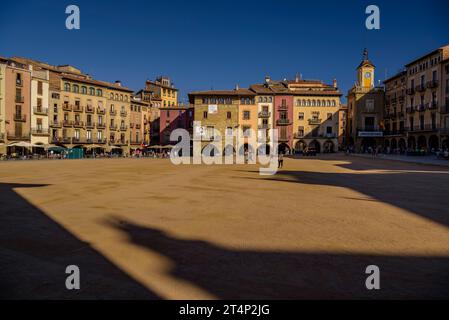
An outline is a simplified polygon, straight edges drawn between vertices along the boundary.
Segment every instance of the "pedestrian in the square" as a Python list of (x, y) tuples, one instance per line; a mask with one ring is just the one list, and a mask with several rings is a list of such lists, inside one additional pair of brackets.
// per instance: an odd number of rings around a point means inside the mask
[(283, 166), (283, 153), (280, 153), (278, 157), (278, 168), (282, 168)]

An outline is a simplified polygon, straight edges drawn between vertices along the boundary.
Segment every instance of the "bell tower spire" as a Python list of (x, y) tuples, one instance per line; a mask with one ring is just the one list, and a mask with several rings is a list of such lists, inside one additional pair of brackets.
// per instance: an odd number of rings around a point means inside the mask
[(358, 85), (364, 88), (370, 88), (374, 87), (375, 82), (374, 77), (375, 66), (370, 61), (368, 56), (368, 52), (367, 48), (364, 48), (363, 53), (363, 59), (357, 69), (357, 79)]

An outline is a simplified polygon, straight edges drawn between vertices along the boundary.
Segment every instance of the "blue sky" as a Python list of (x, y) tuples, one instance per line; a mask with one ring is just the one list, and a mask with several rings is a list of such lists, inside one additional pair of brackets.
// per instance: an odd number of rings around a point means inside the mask
[[(405, 1), (396, 0), (384, 1), (349, 0), (345, 1), (270, 1), (266, 0), (186, 1), (108, 1), (102, 0), (92, 1), (27, 1), (3, 1), (0, 13), (0, 56), (24, 56), (54, 64), (71, 64), (101, 80), (112, 81), (121, 80), (123, 84), (136, 90), (142, 88), (145, 80), (161, 74), (170, 76), (185, 98), (189, 91), (233, 88), (237, 83), (242, 87), (261, 82), (266, 74), (274, 79), (293, 78), (298, 71), (304, 78), (325, 80), (328, 84), (336, 77), (340, 88), (345, 94), (355, 80), (355, 69), (360, 61), (363, 48), (368, 47), (372, 61), (377, 67), (377, 79), (383, 80), (386, 74), (391, 76), (410, 60), (449, 42), (449, 0)], [(365, 7), (370, 4), (378, 5), (381, 12), (381, 30), (368, 31), (365, 27)], [(79, 5), (81, 13), (81, 30), (67, 30), (65, 26), (65, 7), (71, 4)]]

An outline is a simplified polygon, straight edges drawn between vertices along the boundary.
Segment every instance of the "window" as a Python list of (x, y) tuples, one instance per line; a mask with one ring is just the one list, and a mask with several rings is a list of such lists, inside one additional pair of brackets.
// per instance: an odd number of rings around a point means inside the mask
[(95, 95), (95, 89), (92, 87), (90, 87), (89, 90), (89, 94), (91, 95)]
[(101, 89), (97, 89), (97, 96), (102, 96), (102, 90)]
[(332, 126), (327, 126), (326, 129), (326, 133), (328, 134), (332, 134)]
[(83, 86), (81, 88), (81, 93), (83, 94), (87, 94), (87, 87)]
[(37, 86), (37, 93), (40, 95), (44, 94), (43, 93), (43, 85), (42, 81), (38, 81)]
[(298, 116), (298, 120), (304, 120), (304, 113), (299, 113)]
[(332, 113), (327, 113), (327, 118), (328, 120), (332, 120)]
[(250, 118), (250, 111), (243, 111), (243, 119), (245, 120), (249, 120)]
[(233, 128), (231, 127), (227, 127), (226, 130), (226, 135), (228, 136), (232, 136), (233, 134)]
[(209, 112), (205, 111), (203, 113), (203, 119), (207, 119), (208, 115), (208, 113)]
[(232, 118), (232, 114), (229, 110), (227, 113), (227, 119), (231, 119)]
[(365, 104), (365, 108), (367, 112), (373, 112), (374, 110), (374, 100), (372, 99), (367, 99)]
[(64, 86), (64, 90), (69, 92), (70, 90), (71, 92), (71, 87), (69, 83), (65, 83)]
[(73, 85), (73, 92), (75, 93), (79, 93), (79, 86), (77, 85)]
[(243, 126), (242, 128), (244, 138), (245, 137), (251, 137), (251, 127), (249, 126)]

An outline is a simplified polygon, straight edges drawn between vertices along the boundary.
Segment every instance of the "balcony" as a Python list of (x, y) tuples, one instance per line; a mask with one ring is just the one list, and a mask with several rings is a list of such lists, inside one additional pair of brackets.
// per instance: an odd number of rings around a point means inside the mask
[(425, 104), (421, 104), (417, 106), (416, 107), (416, 111), (420, 112), (424, 112), (426, 110), (426, 106)]
[(97, 107), (97, 114), (104, 115), (106, 114), (106, 110), (103, 108)]
[(120, 111), (120, 116), (125, 117), (127, 116), (127, 112), (125, 111)]
[(308, 119), (309, 126), (310, 125), (317, 125), (321, 124), (322, 120), (323, 119), (312, 118), (310, 119)]
[(78, 137), (73, 137), (71, 140), (72, 144), (80, 144), (85, 143), (85, 140)]
[(141, 145), (142, 141), (143, 140), (131, 140), (130, 143), (132, 145)]
[(271, 112), (266, 111), (262, 111), (258, 113), (259, 118), (270, 118), (271, 116)]
[(26, 122), (26, 115), (20, 113), (16, 113), (15, 115), (14, 113), (14, 121), (19, 122)]
[(70, 137), (62, 137), (60, 142), (63, 143), (67, 144), (70, 143), (72, 142), (70, 141), (72, 141)]
[(110, 110), (110, 114), (111, 116), (115, 116), (117, 114), (116, 110)]
[(410, 88), (406, 89), (406, 94), (409, 95), (414, 95), (415, 93), (415, 89), (413, 88)]
[(424, 84), (420, 84), (421, 85), (418, 85), (415, 87), (415, 91), (420, 92), (422, 92), (426, 90), (426, 88)]
[(288, 106), (286, 105), (279, 105), (278, 108), (278, 110), (288, 110)]
[(141, 124), (135, 124), (135, 128), (137, 129), (141, 129)]
[(116, 140), (111, 139), (109, 142), (110, 145), (126, 145), (128, 144), (128, 140), (122, 139), (114, 139)]
[(435, 101), (431, 102), (430, 101), (427, 105), (426, 103), (426, 108), (430, 110), (434, 110), (438, 108), (438, 103)]
[(399, 102), (403, 102), (405, 100), (405, 96), (404, 95), (400, 95), (398, 98)]
[(52, 136), (51, 139), (51, 143), (62, 143), (63, 138), (58, 136)]
[(106, 124), (104, 123), (97, 123), (96, 126), (98, 129), (105, 129), (106, 128)]
[(305, 137), (304, 132), (297, 132), (295, 133), (294, 134), (294, 138), (297, 139), (301, 139)]
[(269, 124), (259, 124), (258, 127), (258, 129), (265, 130), (271, 129), (270, 128)]
[(121, 125), (120, 127), (120, 131), (125, 131), (129, 128), (125, 125)]
[(447, 105), (442, 105), (441, 112), (441, 113), (445, 113), (445, 114), (449, 113), (449, 104), (445, 104)]
[(78, 105), (74, 105), (73, 110), (75, 112), (83, 112), (84, 108), (83, 106)]
[(52, 127), (56, 127), (58, 128), (62, 127), (62, 123), (60, 121), (54, 120), (50, 122), (50, 126)]
[(404, 112), (403, 111), (399, 111), (398, 113), (398, 117), (401, 118), (405, 117), (404, 116)]
[(15, 96), (15, 102), (18, 103), (24, 103), (24, 97), (22, 96)]
[(49, 129), (37, 128), (32, 128), (31, 130), (31, 134), (37, 136), (48, 136), (50, 135), (50, 131)]
[(290, 119), (278, 119), (276, 122), (276, 123), (278, 126), (291, 125), (292, 123)]
[(106, 144), (107, 142), (108, 141), (104, 138), (98, 138), (94, 141), (98, 144)]
[(30, 134), (18, 133), (13, 133), (7, 132), (7, 139), (11, 141), (12, 140), (30, 140)]
[(407, 113), (411, 114), (415, 112), (415, 108), (413, 107), (407, 107), (406, 109), (406, 113)]
[(48, 108), (45, 108), (41, 106), (37, 106), (33, 107), (33, 113), (37, 115), (48, 115)]
[(69, 127), (73, 126), (73, 122), (70, 120), (63, 120), (63, 123), (62, 123), (64, 127)]
[(280, 136), (278, 138), (279, 143), (280, 142), (288, 142), (290, 141), (290, 137)]
[(75, 120), (73, 123), (73, 126), (79, 128), (85, 127), (84, 126), (84, 122), (79, 120)]
[(201, 141), (206, 141), (211, 142), (209, 141), (214, 141), (215, 137), (214, 136), (204, 135), (202, 136), (201, 137)]
[(430, 80), (432, 81), (428, 81), (426, 84), (426, 87), (429, 88), (436, 88), (438, 86), (439, 82), (438, 80)]
[(64, 111), (72, 111), (73, 107), (72, 109), (73, 106), (67, 103), (63, 103), (62, 108)]
[(19, 79), (16, 79), (16, 86), (19, 87), (23, 87), (23, 80)]
[(90, 128), (91, 129), (95, 127), (95, 123), (91, 122), (86, 122), (86, 128)]
[(134, 123), (130, 123), (130, 128), (134, 128)]
[(4, 133), (0, 133), (0, 141), (3, 142), (5, 141), (5, 137)]
[(384, 131), (384, 136), (395, 136), (402, 135), (406, 132), (405, 131), (404, 129), (400, 129), (398, 130), (388, 130)]
[(423, 124), (421, 125), (416, 125), (412, 127), (406, 127), (406, 130), (412, 132), (418, 132), (433, 131), (437, 131), (437, 128), (435, 124)]
[(117, 125), (112, 125), (112, 123), (109, 127), (110, 130), (116, 131), (117, 129)]
[(85, 111), (87, 113), (94, 113), (95, 109), (90, 105), (87, 105)]

